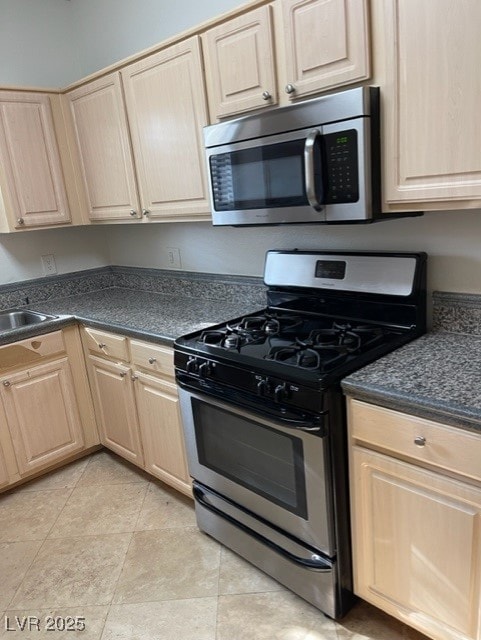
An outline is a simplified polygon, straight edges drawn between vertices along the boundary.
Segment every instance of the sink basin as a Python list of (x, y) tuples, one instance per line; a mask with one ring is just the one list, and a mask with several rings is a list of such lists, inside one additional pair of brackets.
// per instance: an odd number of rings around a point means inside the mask
[(14, 309), (16, 310), (0, 311), (0, 333), (22, 327), (41, 323), (47, 320), (53, 319), (56, 317), (49, 315), (40, 313), (29, 310), (22, 310)]

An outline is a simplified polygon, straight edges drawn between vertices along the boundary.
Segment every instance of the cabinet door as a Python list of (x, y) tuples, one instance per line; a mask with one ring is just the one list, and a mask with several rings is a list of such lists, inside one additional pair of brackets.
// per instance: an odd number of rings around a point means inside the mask
[(83, 448), (83, 436), (72, 376), (67, 358), (65, 357), (53, 362), (35, 367), (3, 378), (0, 390), (4, 405), (7, 422), (12, 438), (20, 474), (27, 474), (61, 460)]
[(478, 28), (481, 23), (481, 3), (477, 0), (440, 0), (435, 3), (435, 12), (431, 0), (390, 0), (382, 4), (386, 12), (384, 19), (387, 73), (388, 83), (383, 88), (384, 128), (384, 191), (387, 202), (395, 203), (429, 201), (463, 200), (481, 197), (481, 164), (479, 150), (481, 143), (481, 129), (479, 125), (479, 97), (481, 93), (481, 75), (478, 70), (481, 57), (481, 41)]
[(191, 219), (210, 211), (207, 199), (205, 164), (203, 148), (202, 127), (207, 124), (206, 103), (201, 60), (199, 38), (194, 37), (126, 67), (122, 72), (129, 120), (142, 204), (146, 218), (173, 221), (183, 216)]
[(370, 68), (367, 5), (366, 0), (280, 0), (283, 14), (283, 42), (285, 57), (285, 89), (291, 99), (363, 80), (370, 76)]
[(115, 72), (70, 92), (68, 96), (80, 159), (80, 164), (88, 202), (90, 220), (117, 220), (139, 218), (141, 214), (137, 191), (129, 133), (122, 92), (119, 73)]
[(355, 590), (358, 595), (433, 637), (446, 639), (479, 638), (479, 602), (481, 567), (481, 489), (439, 475), (377, 453), (354, 447), (352, 482), (354, 572), (355, 576)]
[(5, 486), (9, 483), (9, 477), (8, 472), (3, 454), (1, 447), (0, 450), (0, 488), (4, 487)]
[(137, 404), (145, 455), (145, 466), (146, 470), (170, 485), (191, 496), (191, 489), (186, 459), (182, 424), (179, 409), (179, 402), (175, 384), (170, 383), (151, 376), (136, 372), (137, 379), (135, 383)]
[(277, 94), (273, 42), (271, 7), (265, 6), (245, 14), (209, 30), (203, 36), (203, 49), (210, 107), (212, 119), (219, 118), (271, 105), (277, 103)]
[(7, 213), (11, 218), (12, 226), (19, 229), (69, 223), (71, 219), (55, 132), (49, 96), (43, 94), (0, 91), (0, 175), (4, 182)]
[(103, 360), (94, 356), (89, 356), (90, 361), (94, 392), (94, 401), (100, 433), (101, 442), (108, 448), (130, 461), (140, 466), (143, 466), (143, 459), (135, 401), (130, 368), (121, 364), (114, 363)]

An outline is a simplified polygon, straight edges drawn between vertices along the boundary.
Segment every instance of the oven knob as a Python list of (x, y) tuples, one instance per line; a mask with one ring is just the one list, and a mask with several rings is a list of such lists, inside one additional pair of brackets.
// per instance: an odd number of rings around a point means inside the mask
[(269, 393), (270, 389), (270, 387), (268, 379), (261, 379), (257, 384), (257, 395), (261, 396), (265, 396)]
[(198, 371), (199, 367), (198, 363), (197, 358), (193, 357), (190, 357), (187, 362), (186, 365), (186, 369), (187, 373), (195, 373)]
[(280, 402), (285, 399), (287, 399), (289, 396), (290, 387), (289, 387), (288, 383), (285, 383), (277, 385), (274, 391), (274, 398), (276, 402)]
[(200, 377), (205, 378), (206, 378), (212, 375), (212, 369), (211, 365), (208, 361), (201, 363), (198, 369), (198, 373)]

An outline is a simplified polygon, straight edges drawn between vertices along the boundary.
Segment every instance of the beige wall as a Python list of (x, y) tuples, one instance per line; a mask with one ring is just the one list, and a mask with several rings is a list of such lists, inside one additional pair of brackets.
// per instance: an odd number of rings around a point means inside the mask
[(425, 251), (429, 254), (428, 289), (481, 293), (481, 211), (429, 212), (422, 217), (388, 221), (367, 225), (327, 226), (320, 225), (236, 228), (226, 227), (213, 227), (207, 223), (147, 226), (133, 228), (117, 227), (108, 232), (109, 260), (114, 264), (132, 265), (151, 267), (167, 267), (167, 247), (180, 247), (183, 269), (251, 275), (262, 275), (265, 252), (272, 248), (328, 250)]
[(59, 274), (99, 267), (109, 264), (109, 260), (104, 229), (92, 228), (64, 228), (29, 232), (20, 234), (0, 234), (0, 285), (44, 276), (41, 260), (41, 256), (47, 254), (54, 254), (57, 270)]

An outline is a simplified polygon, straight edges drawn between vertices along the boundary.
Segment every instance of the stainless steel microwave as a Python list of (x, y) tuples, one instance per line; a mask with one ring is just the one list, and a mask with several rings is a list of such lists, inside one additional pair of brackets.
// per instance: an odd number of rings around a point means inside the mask
[(375, 87), (360, 87), (285, 107), (209, 126), (204, 129), (213, 220), (213, 225), (251, 225), (297, 223), (340, 223), (373, 221), (381, 212), (379, 89)]

